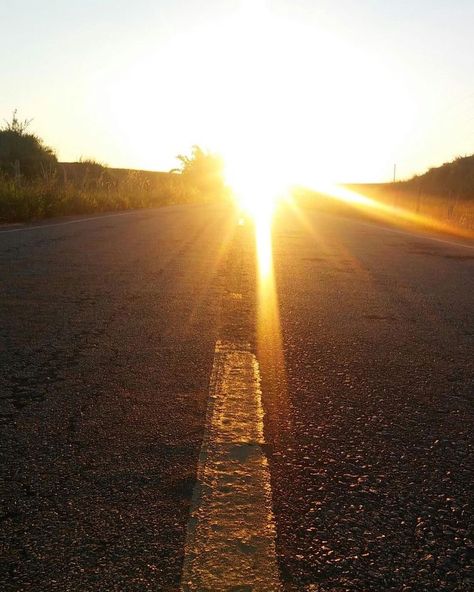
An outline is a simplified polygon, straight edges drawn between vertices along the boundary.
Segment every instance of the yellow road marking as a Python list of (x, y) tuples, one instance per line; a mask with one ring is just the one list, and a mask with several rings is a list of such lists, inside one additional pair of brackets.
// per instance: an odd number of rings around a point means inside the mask
[(275, 550), (275, 528), (271, 502), (270, 478), (267, 460), (262, 448), (264, 441), (259, 365), (248, 344), (217, 341), (215, 350), (206, 427), (199, 462), (198, 477), (187, 535), (181, 588), (182, 592), (281, 592)]

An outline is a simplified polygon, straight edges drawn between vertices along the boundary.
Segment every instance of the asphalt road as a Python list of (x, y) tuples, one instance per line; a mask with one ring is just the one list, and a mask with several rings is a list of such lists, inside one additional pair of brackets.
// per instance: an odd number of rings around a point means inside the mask
[(474, 251), (361, 223), (308, 212), (309, 229), (287, 215), (276, 225), (275, 262), (288, 385), (263, 385), (267, 414), (265, 422), (271, 468), (281, 573), (289, 589), (327, 591), (473, 590), (474, 584), (469, 566), (472, 559), (472, 455), (474, 372)]
[[(43, 224), (38, 228), (0, 230), (0, 456), (1, 472), (0, 589), (7, 591), (70, 591), (179, 590), (186, 532), (206, 418), (208, 389), (216, 339), (228, 336), (249, 341), (256, 352), (262, 349), (254, 330), (257, 298), (255, 256), (250, 223), (238, 228), (232, 211), (216, 206), (184, 206)], [(474, 581), (470, 575), (472, 481), (474, 248), (325, 214), (306, 211), (306, 226), (287, 210), (277, 218), (274, 233), (274, 255), (284, 362), (277, 370), (263, 354), (260, 362), (266, 453), (269, 461), (280, 578), (285, 591), (473, 590)], [(241, 294), (233, 309), (227, 296)]]

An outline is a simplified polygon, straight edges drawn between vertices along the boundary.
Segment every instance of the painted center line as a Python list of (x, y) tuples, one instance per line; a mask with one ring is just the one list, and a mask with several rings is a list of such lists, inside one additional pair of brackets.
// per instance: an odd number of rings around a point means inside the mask
[(182, 592), (200, 591), (227, 592), (281, 592), (275, 549), (275, 526), (272, 512), (270, 478), (267, 460), (262, 448), (264, 441), (259, 366), (256, 358), (250, 350), (249, 344), (218, 341), (215, 349), (206, 426), (199, 462), (197, 484), (194, 491), (192, 511), (188, 527), (181, 587)]

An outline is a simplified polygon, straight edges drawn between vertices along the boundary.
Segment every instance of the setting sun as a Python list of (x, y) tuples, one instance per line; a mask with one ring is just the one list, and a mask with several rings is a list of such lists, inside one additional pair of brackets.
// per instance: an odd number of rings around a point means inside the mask
[[(103, 69), (90, 81), (90, 94), (85, 105), (94, 118), (98, 158), (110, 164), (150, 169), (173, 167), (173, 156), (184, 146), (199, 143), (221, 153), (227, 161), (238, 167), (243, 154), (245, 169), (250, 159), (257, 166), (264, 166), (266, 178), (279, 176), (279, 184), (297, 182), (306, 183), (363, 179), (372, 176), (384, 177), (390, 174), (399, 144), (404, 141), (413, 123), (415, 103), (395, 61), (384, 62), (341, 31), (320, 28), (315, 35), (315, 24), (286, 9), (277, 10), (264, 2), (244, 2), (232, 12), (219, 12), (198, 27), (191, 26), (173, 36), (164, 36), (159, 45), (145, 37), (141, 45), (130, 51), (120, 50), (117, 64), (105, 60)], [(167, 142), (167, 154), (156, 141), (157, 137)]]

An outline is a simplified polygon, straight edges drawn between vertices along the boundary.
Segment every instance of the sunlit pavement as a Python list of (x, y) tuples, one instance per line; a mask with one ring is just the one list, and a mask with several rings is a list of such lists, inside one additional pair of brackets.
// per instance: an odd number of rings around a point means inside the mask
[(354, 221), (335, 218), (314, 212), (305, 212), (307, 228), (286, 213), (276, 221), (274, 235), (274, 259), (287, 383), (264, 381), (271, 373), (262, 365), (266, 433), (270, 454), (274, 507), (278, 529), (277, 550), (280, 556), (282, 577), (290, 589), (331, 590), (468, 590), (472, 585), (468, 569), (470, 542), (468, 531), (470, 491), (473, 375), (474, 250), (396, 233)]
[(181, 583), (185, 541), (206, 417), (211, 369), (217, 339), (248, 341), (260, 364), (266, 457), (269, 462), (279, 577), (285, 590), (329, 591), (340, 590), (470, 590), (468, 555), (470, 436), (472, 432), (473, 348), (474, 250), (307, 210), (304, 222), (287, 210), (275, 216), (272, 252), (266, 236), (260, 233), (260, 263), (256, 266), (251, 221), (247, 220), (239, 246), (234, 242), (234, 214), (211, 206), (171, 208), (28, 232), (0, 234), (1, 319), (2, 339), (0, 350), (2, 499), (4, 503), (0, 584), (6, 590), (178, 590)]

